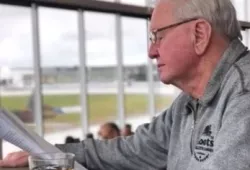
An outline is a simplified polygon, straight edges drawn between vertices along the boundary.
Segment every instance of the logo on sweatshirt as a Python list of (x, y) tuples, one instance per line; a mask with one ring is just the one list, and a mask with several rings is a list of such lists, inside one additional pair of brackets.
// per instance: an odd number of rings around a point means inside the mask
[(200, 162), (202, 162), (208, 159), (210, 155), (213, 151), (214, 143), (214, 138), (212, 130), (212, 125), (207, 125), (203, 131), (203, 132), (195, 147), (194, 154), (195, 159)]

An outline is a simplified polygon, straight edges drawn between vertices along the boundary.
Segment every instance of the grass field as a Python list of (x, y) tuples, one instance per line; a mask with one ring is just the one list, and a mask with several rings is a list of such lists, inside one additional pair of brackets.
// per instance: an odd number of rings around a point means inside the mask
[[(88, 105), (89, 109), (90, 123), (96, 123), (101, 121), (103, 122), (114, 119), (116, 115), (117, 111), (116, 95), (111, 94), (109, 95), (88, 95)], [(148, 104), (148, 99), (146, 95), (125, 95), (125, 108), (126, 116), (130, 116), (147, 112)], [(42, 98), (44, 103), (52, 106), (61, 107), (75, 106), (80, 105), (80, 95), (47, 95)], [(10, 110), (25, 109), (28, 101), (28, 96), (5, 96), (0, 98), (1, 105)], [(76, 124), (80, 124), (80, 117), (79, 113), (71, 113), (73, 114), (60, 115), (52, 119), (47, 120), (45, 121), (60, 122), (66, 122)], [(162, 110), (164, 108), (168, 107), (172, 101), (171, 97), (165, 96), (156, 96), (156, 107), (158, 111)]]

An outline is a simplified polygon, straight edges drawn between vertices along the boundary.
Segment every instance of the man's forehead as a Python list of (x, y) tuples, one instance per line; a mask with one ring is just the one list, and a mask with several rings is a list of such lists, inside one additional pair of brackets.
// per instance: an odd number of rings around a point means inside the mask
[(152, 14), (150, 20), (150, 29), (152, 30), (157, 29), (166, 25), (172, 23), (173, 19), (173, 4), (172, 4), (168, 1), (164, 1), (162, 0), (157, 3), (155, 7), (152, 11)]
[(109, 127), (109, 125), (107, 124), (103, 124), (102, 127), (105, 128)]
[(111, 125), (109, 124), (104, 124), (103, 127), (103, 129), (107, 130), (112, 129)]

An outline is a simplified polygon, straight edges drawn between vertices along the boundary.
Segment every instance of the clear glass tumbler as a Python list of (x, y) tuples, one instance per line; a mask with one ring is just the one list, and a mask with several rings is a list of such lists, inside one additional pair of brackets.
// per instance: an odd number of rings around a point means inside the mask
[(29, 169), (32, 170), (73, 170), (74, 168), (74, 159), (75, 155), (71, 153), (45, 153), (41, 154), (37, 154), (29, 156), (28, 160), (29, 162)]

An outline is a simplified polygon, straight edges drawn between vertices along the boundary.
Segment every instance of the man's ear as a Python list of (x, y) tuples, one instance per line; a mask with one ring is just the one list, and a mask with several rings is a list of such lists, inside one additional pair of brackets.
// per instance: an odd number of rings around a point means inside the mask
[(211, 27), (210, 23), (203, 19), (199, 19), (195, 22), (192, 32), (193, 30), (193, 38), (192, 36), (195, 51), (197, 55), (201, 55), (204, 54), (208, 47), (211, 39), (212, 31), (212, 25)]

